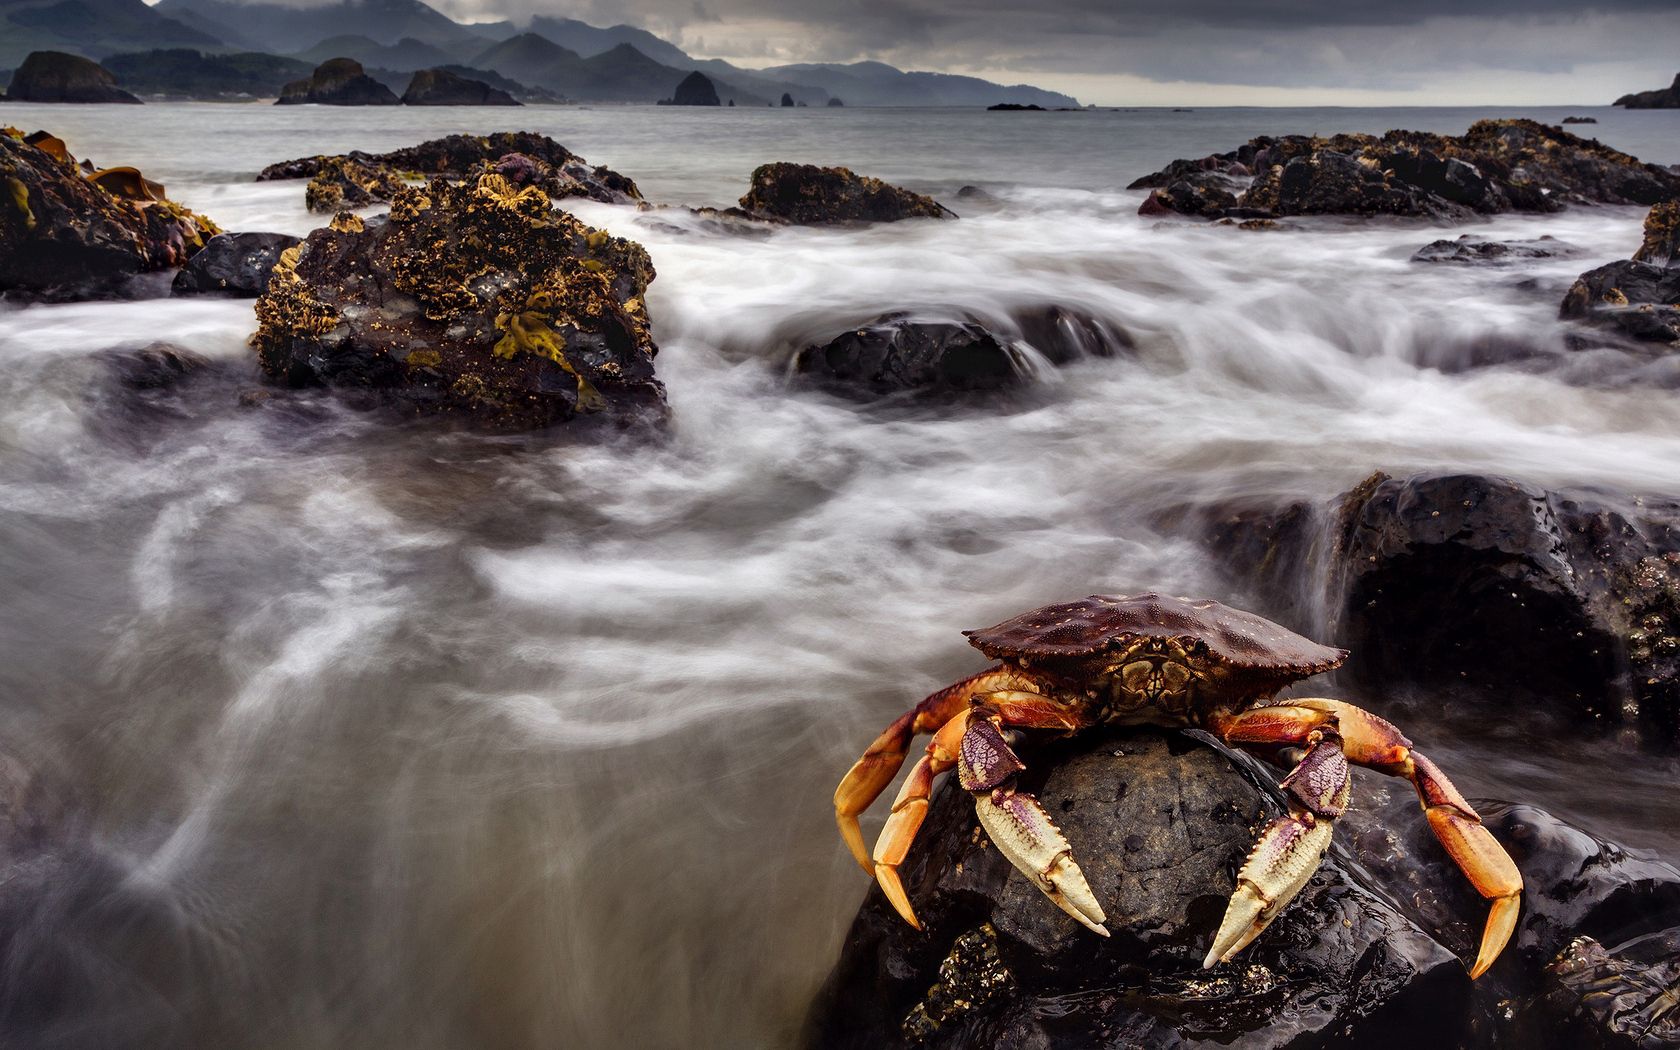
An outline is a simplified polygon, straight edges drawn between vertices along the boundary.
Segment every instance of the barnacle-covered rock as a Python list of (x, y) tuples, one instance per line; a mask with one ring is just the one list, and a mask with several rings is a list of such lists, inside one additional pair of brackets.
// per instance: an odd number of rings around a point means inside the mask
[(1560, 308), (1560, 317), (1613, 326), (1634, 339), (1680, 346), (1680, 201), (1655, 205), (1645, 219), (1643, 243), (1631, 260), (1619, 260), (1581, 274), (1566, 294)]
[(292, 386), (321, 385), (366, 392), (416, 414), (451, 414), (502, 429), (531, 429), (590, 413), (623, 420), (664, 414), (664, 389), (654, 376), (654, 353), (643, 296), (655, 273), (645, 249), (631, 241), (612, 237), (552, 208), (547, 195), (534, 187), (519, 188), (495, 173), (464, 182), (438, 178), (396, 193), (389, 215), (366, 220), (345, 213), (282, 256), (256, 309), (261, 326), (252, 341), (267, 376)]
[(276, 105), (311, 104), (347, 106), (354, 105), (397, 105), (401, 101), (388, 87), (366, 74), (360, 63), (350, 58), (333, 58), (317, 66), (309, 78), (289, 83), (282, 89)]
[(180, 267), (219, 231), (211, 221), (165, 198), (161, 187), (128, 168), (106, 169), (89, 174), (80, 169), (61, 141), (43, 132), (28, 136), (9, 128), (0, 131), (0, 293), (13, 297), (61, 301), (142, 294), (133, 279), (138, 275)]
[[(1203, 217), (1318, 214), (1389, 215), (1456, 221), (1476, 215), (1515, 211), (1555, 212), (1568, 203), (1652, 204), (1680, 198), (1680, 173), (1635, 158), (1599, 143), (1529, 119), (1476, 121), (1462, 137), (1398, 130), (1379, 136), (1366, 135), (1257, 137), (1234, 151), (1193, 161), (1175, 161), (1163, 170), (1133, 182), (1132, 188), (1153, 188), (1141, 209), (1146, 214), (1172, 212)], [(1254, 177), (1246, 186), (1239, 180), (1252, 171)]]
[(305, 189), (305, 202), (309, 210), (322, 213), (334, 213), (345, 208), (355, 208), (390, 200), (406, 183), (387, 167), (370, 165), (347, 157), (331, 157), (324, 160)]
[(642, 196), (632, 179), (603, 166), (593, 166), (550, 137), (530, 132), (498, 132), (481, 136), (456, 134), (380, 154), (357, 151), (341, 155), (317, 155), (270, 164), (259, 174), (258, 181), (319, 177), (325, 171), (353, 163), (355, 172), (380, 171), (390, 181), (361, 183), (369, 196), (368, 202), (389, 199), (401, 185), (401, 176), (453, 175), (461, 178), (495, 169), (518, 185), (537, 185), (554, 198), (583, 197), (605, 203), (622, 204), (641, 202)]
[(209, 239), (172, 282), (171, 294), (176, 296), (209, 295), (254, 298), (264, 290), (281, 252), (299, 243), (299, 238), (285, 234), (257, 232), (222, 233)]
[(750, 190), (739, 202), (741, 208), (761, 218), (799, 225), (825, 225), (896, 221), (913, 218), (956, 218), (955, 214), (933, 199), (839, 167), (830, 168), (782, 162), (762, 165), (752, 173)]

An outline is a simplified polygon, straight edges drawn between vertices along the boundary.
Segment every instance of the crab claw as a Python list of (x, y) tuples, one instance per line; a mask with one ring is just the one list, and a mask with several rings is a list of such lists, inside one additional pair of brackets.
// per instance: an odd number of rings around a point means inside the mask
[(1003, 855), (1059, 907), (1087, 928), (1104, 937), (1110, 935), (1103, 925), (1106, 917), (1072, 855), (1071, 847), (1035, 797), (1028, 793), (1001, 788), (975, 798), (980, 822)]
[(1203, 964), (1206, 969), (1228, 960), (1258, 936), (1296, 895), (1318, 867), (1332, 839), (1332, 821), (1315, 819), (1311, 813), (1300, 813), (1277, 819), (1263, 832), (1237, 877), (1237, 885), (1221, 924)]

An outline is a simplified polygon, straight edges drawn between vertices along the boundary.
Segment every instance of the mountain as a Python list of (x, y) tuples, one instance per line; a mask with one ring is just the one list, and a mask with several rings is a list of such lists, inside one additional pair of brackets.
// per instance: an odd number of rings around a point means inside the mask
[(387, 46), (365, 36), (341, 35), (328, 38), (294, 56), (313, 65), (338, 57), (351, 57), (366, 66), (405, 72), (411, 72), (458, 63), (476, 50), (476, 45), (458, 50), (447, 50), (408, 36)]
[(831, 64), (803, 64), (774, 67), (760, 71), (764, 75), (799, 81), (820, 87), (852, 106), (985, 106), (1001, 103), (1036, 104), (1047, 108), (1076, 107), (1080, 104), (1071, 96), (1027, 85), (1001, 85), (975, 77), (925, 72), (906, 72), (880, 62), (860, 62), (847, 65)]
[(694, 60), (679, 48), (646, 30), (621, 24), (602, 29), (574, 19), (537, 15), (526, 25), (526, 31), (538, 34), (584, 57), (591, 57), (628, 43), (642, 54), (668, 67), (679, 69), (691, 69)]
[[(469, 61), (470, 66), (496, 71), (528, 85), (543, 87), (575, 100), (634, 102), (648, 102), (670, 97), (689, 72), (660, 63), (627, 42), (586, 57), (537, 33), (524, 33), (483, 50)], [(738, 105), (765, 105), (765, 97), (724, 81), (714, 81), (720, 97), (736, 99)]]
[(486, 38), (418, 0), (343, 0), (305, 8), (270, 2), (241, 3), (236, 0), (162, 0), (154, 10), (169, 16), (190, 15), (229, 27), (244, 41), (257, 42), (267, 51), (294, 54), (311, 49), (329, 35), (366, 37), (378, 44), (395, 45), (405, 37), (441, 48), (466, 51), (482, 46)]
[(168, 49), (112, 55), (102, 62), (126, 89), (143, 96), (200, 99), (268, 98), (276, 96), (284, 84), (310, 75), (312, 64), (289, 58), (259, 53), (203, 54), (193, 49)]
[(12, 0), (0, 4), (0, 66), (18, 66), (31, 51), (56, 50), (98, 59), (113, 53), (141, 48), (222, 47), (221, 39), (157, 11), (139, 0)]
[(534, 33), (522, 33), (490, 46), (471, 58), (466, 65), (480, 69), (490, 69), (525, 84), (548, 86), (548, 76), (558, 67), (582, 62), (582, 56), (557, 44), (545, 37)]

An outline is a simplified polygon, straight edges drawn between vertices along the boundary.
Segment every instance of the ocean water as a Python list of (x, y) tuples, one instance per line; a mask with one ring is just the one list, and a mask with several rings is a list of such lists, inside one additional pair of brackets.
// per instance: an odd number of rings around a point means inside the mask
[[(1256, 134), (1417, 128), (1456, 132), (1482, 116), (1597, 116), (1584, 131), (1648, 160), (1680, 164), (1680, 113), (1607, 110), (1230, 110), (1075, 113), (532, 107), (520, 111), (6, 104), (0, 121), (59, 133), (78, 156), (134, 165), (228, 229), (311, 230), (301, 183), (252, 183), (263, 164), (310, 153), (392, 148), (449, 132), (531, 128), (635, 178), (651, 201), (731, 204), (759, 162), (838, 162), (942, 197), (962, 221), (720, 237), (676, 212), (575, 204), (584, 220), (645, 243), (660, 274), (647, 297), (674, 417), (659, 444), (494, 438), (364, 416), (316, 394), (243, 409), (238, 394), (257, 387), (250, 302), (170, 299), (0, 310), (0, 799), (17, 818), (0, 909), (6, 940), (0, 1023), (39, 1047), (768, 1047), (789, 1045), (867, 887), (832, 827), (832, 787), (874, 733), (928, 691), (984, 664), (958, 633), (1055, 598), (1153, 587), (1244, 601), (1196, 539), (1163, 527), (1173, 511), (1248, 497), (1329, 499), (1375, 470), (1457, 469), (1647, 497), (1680, 495), (1680, 362), (1614, 350), (1570, 351), (1556, 305), (1576, 273), (1634, 251), (1642, 209), (1582, 208), (1451, 228), (1326, 220), (1268, 235), (1141, 219), (1128, 182), (1173, 158), (1227, 149)], [(893, 310), (929, 318), (976, 317), (1005, 332), (1048, 304), (1079, 310), (1129, 334), (1132, 351), (1055, 370), (1039, 361), (1027, 392), (982, 410), (865, 409), (787, 385), (792, 351)], [(1481, 711), (1404, 725), (1471, 795), (1530, 801), (1631, 845), (1680, 861), (1679, 763), (1611, 735), (1528, 731), (1520, 714)], [(159, 339), (226, 363), (225, 374), (183, 400), (114, 394), (106, 353)], [(1579, 254), (1503, 267), (1428, 267), (1408, 262), (1422, 243), (1463, 232), (1494, 238), (1557, 237)], [(1491, 346), (1523, 349), (1510, 364), (1478, 368)]]

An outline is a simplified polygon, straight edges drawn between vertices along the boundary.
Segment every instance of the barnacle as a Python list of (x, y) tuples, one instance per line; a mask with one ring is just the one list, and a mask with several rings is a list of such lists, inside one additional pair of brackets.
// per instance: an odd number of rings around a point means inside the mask
[(577, 379), (578, 411), (600, 411), (608, 407), (605, 399), (571, 363), (565, 353), (565, 337), (550, 326), (556, 320), (549, 314), (554, 306), (553, 296), (545, 290), (531, 294), (523, 311), (499, 313), (496, 319), (497, 330), (504, 333), (492, 350), (497, 358), (512, 359), (521, 351), (538, 355), (554, 362)]

